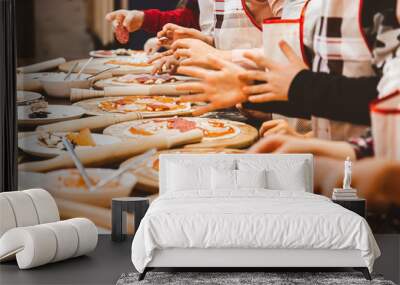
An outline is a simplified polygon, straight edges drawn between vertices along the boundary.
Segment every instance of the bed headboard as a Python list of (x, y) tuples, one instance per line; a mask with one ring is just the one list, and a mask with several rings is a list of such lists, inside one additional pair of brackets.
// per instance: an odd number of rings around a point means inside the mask
[(168, 185), (168, 163), (173, 162), (178, 164), (198, 166), (210, 165), (211, 166), (222, 161), (230, 162), (234, 162), (237, 167), (237, 163), (244, 162), (259, 163), (266, 166), (270, 165), (275, 167), (281, 165), (290, 170), (291, 165), (297, 165), (303, 162), (305, 171), (304, 176), (306, 183), (306, 191), (312, 193), (313, 193), (313, 156), (310, 154), (162, 154), (160, 157), (159, 188), (160, 194), (166, 193), (168, 189), (167, 189), (166, 185)]

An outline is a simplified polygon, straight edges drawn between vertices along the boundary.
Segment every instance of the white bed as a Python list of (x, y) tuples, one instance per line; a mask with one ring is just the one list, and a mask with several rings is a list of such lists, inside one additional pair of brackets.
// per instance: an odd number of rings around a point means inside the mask
[[(230, 155), (222, 154), (210, 155), (173, 154), (160, 156), (160, 197), (153, 202), (141, 223), (132, 244), (132, 261), (137, 270), (142, 273), (141, 280), (149, 269), (157, 267), (284, 267), (348, 267), (361, 268), (367, 279), (372, 270), (374, 261), (381, 254), (368, 225), (363, 218), (319, 195), (312, 194), (313, 184), (313, 159), (311, 155), (246, 155), (238, 154)], [(228, 178), (221, 179), (219, 184), (214, 184), (218, 177), (227, 173), (235, 173), (235, 186), (229, 187)], [(260, 188), (261, 178), (265, 169), (266, 186)]]

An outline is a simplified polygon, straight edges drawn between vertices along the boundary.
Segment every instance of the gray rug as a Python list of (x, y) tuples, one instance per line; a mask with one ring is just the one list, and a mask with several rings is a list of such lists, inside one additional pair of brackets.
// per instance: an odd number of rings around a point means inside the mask
[(348, 284), (355, 285), (361, 284), (376, 285), (396, 285), (393, 282), (385, 280), (380, 276), (374, 276), (372, 281), (365, 280), (361, 273), (355, 272), (323, 272), (319, 273), (307, 272), (281, 272), (277, 273), (271, 272), (217, 272), (213, 273), (203, 272), (148, 272), (144, 280), (138, 282), (138, 273), (133, 273), (123, 274), (117, 282), (117, 285), (139, 285), (153, 284), (162, 285), (166, 284), (171, 285), (201, 284), (224, 285), (244, 285), (248, 284), (285, 285), (311, 284), (336, 285), (344, 285)]

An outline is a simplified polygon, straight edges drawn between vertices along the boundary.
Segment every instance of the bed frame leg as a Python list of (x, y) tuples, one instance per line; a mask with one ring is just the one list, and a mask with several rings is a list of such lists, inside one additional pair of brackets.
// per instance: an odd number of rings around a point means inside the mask
[(366, 280), (367, 280), (371, 281), (372, 279), (369, 271), (367, 267), (361, 267), (357, 268), (353, 268), (356, 270), (362, 272)]
[(139, 274), (138, 281), (142, 281), (145, 277), (147, 272), (149, 271), (148, 268), (145, 268), (143, 272)]

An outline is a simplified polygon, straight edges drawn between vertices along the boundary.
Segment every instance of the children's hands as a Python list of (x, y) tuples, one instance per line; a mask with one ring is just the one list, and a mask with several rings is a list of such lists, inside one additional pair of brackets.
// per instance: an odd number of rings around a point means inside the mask
[(353, 148), (349, 143), (345, 142), (328, 141), (319, 139), (306, 138), (302, 138), (286, 135), (270, 135), (263, 138), (249, 149), (249, 153), (311, 153), (315, 155), (329, 157), (339, 159), (345, 159), (348, 157), (355, 161), (355, 152)]
[(274, 134), (278, 134), (296, 136), (300, 137), (301, 135), (294, 130), (294, 129), (290, 127), (287, 121), (288, 120), (280, 119), (276, 119), (274, 120), (270, 120), (263, 123), (259, 131), (260, 135), (265, 137)]
[(192, 28), (188, 28), (180, 26), (175, 24), (170, 23), (165, 25), (164, 25), (163, 29), (159, 32), (158, 31), (157, 37), (162, 40), (161, 41), (163, 45), (170, 45), (176, 41), (176, 40), (189, 38), (196, 39), (197, 39), (206, 43), (210, 45), (213, 45), (213, 38), (209, 36), (207, 36), (200, 31)]
[(201, 64), (210, 68), (207, 69), (191, 66), (181, 66), (177, 69), (179, 73), (194, 77), (201, 79), (201, 82), (187, 83), (180, 84), (177, 88), (177, 90), (186, 91), (199, 94), (193, 95), (181, 96), (181, 101), (198, 102), (209, 102), (209, 104), (196, 109), (192, 114), (196, 116), (219, 109), (232, 107), (239, 103), (246, 101), (248, 99), (242, 91), (244, 84), (238, 77), (239, 72), (244, 71), (241, 67), (230, 62), (218, 58), (214, 56), (207, 56)]
[(216, 57), (223, 58), (222, 53), (224, 52), (219, 50), (204, 42), (197, 39), (181, 39), (176, 41), (172, 45), (170, 49), (174, 51), (174, 55), (178, 58), (183, 58), (182, 65), (191, 65), (202, 66), (205, 61), (204, 59), (206, 55), (212, 55)]
[(166, 56), (162, 57), (157, 60), (154, 61), (153, 64), (152, 74), (161, 73), (159, 72), (165, 71), (171, 74), (177, 73), (176, 72), (176, 71), (179, 65), (179, 60), (173, 55), (169, 55), (171, 56)]
[(280, 47), (282, 51), (286, 56), (288, 63), (279, 63), (266, 58), (258, 53), (246, 52), (244, 56), (255, 63), (260, 68), (264, 71), (259, 71), (255, 70), (251, 71), (246, 71), (240, 75), (240, 79), (247, 81), (264, 81), (265, 83), (257, 85), (252, 85), (244, 87), (243, 92), (249, 96), (249, 102), (258, 103), (272, 101), (287, 101), (290, 86), (294, 78), (300, 71), (308, 68), (302, 60), (285, 41), (280, 42)]
[(112, 22), (115, 27), (117, 25), (116, 21), (122, 19), (122, 23), (125, 28), (130, 32), (134, 32), (140, 29), (142, 26), (144, 19), (144, 12), (142, 11), (134, 10), (128, 11), (130, 10), (117, 10), (107, 14), (105, 18), (107, 21)]
[(150, 55), (156, 53), (161, 47), (161, 45), (158, 39), (153, 37), (153, 38), (148, 39), (144, 45), (144, 51), (148, 54)]

